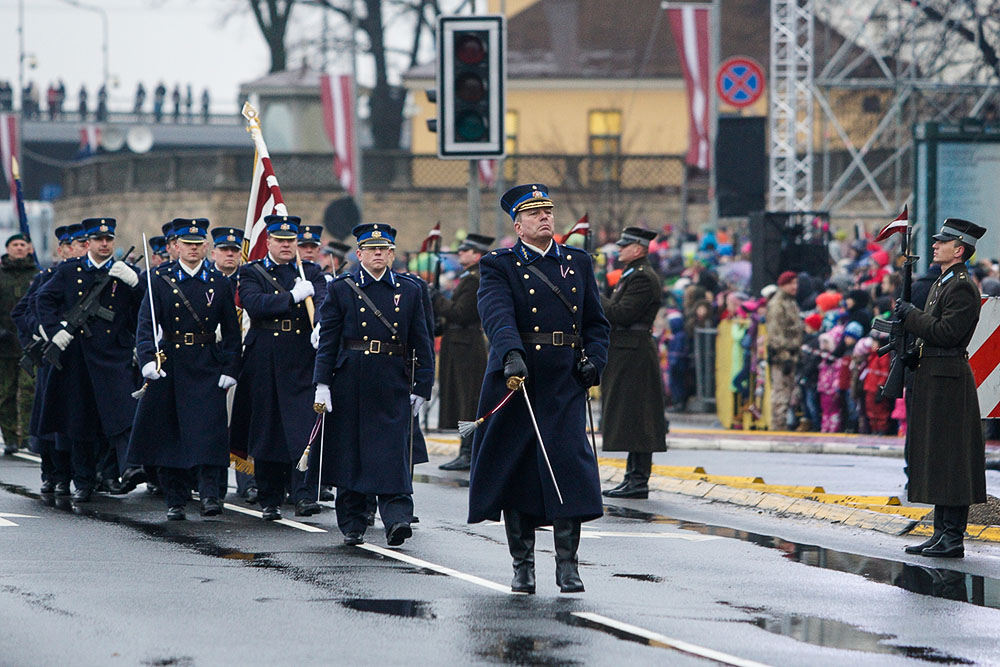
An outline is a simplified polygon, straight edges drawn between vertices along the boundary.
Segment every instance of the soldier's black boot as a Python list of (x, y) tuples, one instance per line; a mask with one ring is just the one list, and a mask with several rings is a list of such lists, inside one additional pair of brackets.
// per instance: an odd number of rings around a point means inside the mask
[(40, 490), (41, 501), (47, 506), (51, 507), (55, 507), (55, 483), (52, 481), (47, 479), (42, 482)]
[(556, 581), (562, 593), (584, 592), (584, 586), (579, 574), (577, 554), (581, 531), (581, 522), (573, 519), (554, 519), (553, 524), (553, 531), (556, 559)]
[(944, 532), (944, 511), (942, 506), (935, 506), (934, 513), (934, 530), (932, 536), (923, 542), (918, 544), (905, 547), (904, 551), (909, 554), (922, 554), (923, 550), (936, 544), (940, 539)]
[(68, 482), (60, 482), (55, 485), (54, 492), (54, 503), (57, 508), (67, 510), (71, 509), (71, 494)]
[(460, 445), (459, 455), (451, 461), (440, 465), (439, 469), (447, 471), (466, 471), (471, 469), (472, 434), (461, 438)]
[(964, 558), (964, 535), (967, 525), (969, 506), (964, 506), (936, 506), (935, 511), (940, 507), (944, 510), (944, 532), (939, 541), (933, 545), (922, 550), (921, 555), (930, 557), (949, 558)]
[(652, 453), (629, 453), (627, 463), (626, 481), (622, 486), (603, 492), (603, 496), (614, 498), (637, 499), (648, 499), (648, 481), (651, 471)]
[(534, 563), (535, 527), (527, 516), (515, 510), (504, 510), (504, 518), (509, 550), (512, 557), (514, 573), (511, 586), (512, 591), (533, 594), (536, 589)]

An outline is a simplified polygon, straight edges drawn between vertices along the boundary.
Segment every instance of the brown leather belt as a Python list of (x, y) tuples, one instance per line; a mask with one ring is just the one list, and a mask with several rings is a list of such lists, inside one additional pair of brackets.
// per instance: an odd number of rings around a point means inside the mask
[(579, 347), (581, 340), (580, 335), (565, 333), (561, 331), (553, 332), (520, 332), (520, 336), (523, 342), (527, 344), (549, 345), (556, 346)]
[(187, 345), (196, 345), (208, 344), (216, 342), (216, 333), (198, 333), (188, 332), (179, 334), (169, 333), (165, 333), (164, 338), (167, 342), (171, 343)]
[(402, 355), (404, 351), (403, 344), (386, 342), (375, 339), (370, 340), (352, 339), (343, 339), (343, 349), (364, 351), (371, 354), (390, 354)]
[(287, 332), (291, 332), (297, 328), (301, 331), (304, 329), (310, 332), (312, 328), (305, 319), (298, 318), (291, 318), (293, 319), (269, 320), (251, 320), (251, 328)]
[(968, 353), (965, 349), (951, 348), (944, 348), (922, 345), (920, 348), (920, 358), (939, 357), (968, 357)]

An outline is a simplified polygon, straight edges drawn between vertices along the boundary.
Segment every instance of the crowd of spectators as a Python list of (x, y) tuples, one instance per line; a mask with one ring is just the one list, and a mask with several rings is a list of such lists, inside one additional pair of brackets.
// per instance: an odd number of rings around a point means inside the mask
[[(85, 84), (81, 84), (76, 97), (75, 113), (70, 112), (71, 107), (67, 107), (67, 90), (64, 81), (60, 79), (49, 84), (44, 93), (30, 80), (21, 91), (22, 112), (25, 119), (63, 120), (71, 116), (73, 120), (93, 120), (99, 122), (107, 122), (109, 111), (109, 93), (105, 85), (99, 86), (96, 95), (92, 98)], [(162, 80), (154, 89), (151, 111), (146, 104), (147, 93), (143, 83), (138, 83), (133, 100), (132, 112), (142, 121), (149, 117), (155, 122), (195, 123), (195, 99), (192, 84), (175, 84), (170, 92)], [(9, 81), (0, 81), (0, 111), (12, 111), (14, 107), (14, 90)], [(210, 93), (205, 87), (200, 94), (200, 109), (198, 120), (207, 124), (210, 119)]]

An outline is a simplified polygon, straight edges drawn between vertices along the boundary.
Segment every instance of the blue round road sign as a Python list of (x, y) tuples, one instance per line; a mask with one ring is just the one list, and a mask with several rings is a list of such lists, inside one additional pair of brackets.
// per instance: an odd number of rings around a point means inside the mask
[(751, 105), (760, 98), (764, 90), (765, 80), (762, 68), (756, 61), (746, 57), (732, 57), (723, 62), (716, 78), (716, 86), (721, 101), (737, 108), (741, 108)]

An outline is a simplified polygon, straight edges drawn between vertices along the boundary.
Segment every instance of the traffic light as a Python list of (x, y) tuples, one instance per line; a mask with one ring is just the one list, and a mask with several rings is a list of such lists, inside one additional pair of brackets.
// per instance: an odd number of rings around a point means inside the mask
[(442, 16), (438, 18), (437, 71), (438, 116), (436, 126), (438, 137), (438, 156), (443, 159), (475, 159), (503, 157), (505, 149), (504, 119), (505, 115), (505, 21), (503, 16)]

